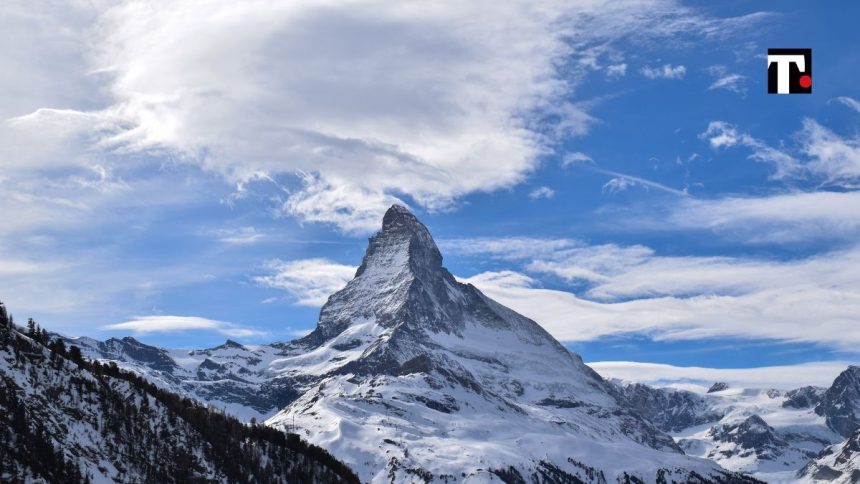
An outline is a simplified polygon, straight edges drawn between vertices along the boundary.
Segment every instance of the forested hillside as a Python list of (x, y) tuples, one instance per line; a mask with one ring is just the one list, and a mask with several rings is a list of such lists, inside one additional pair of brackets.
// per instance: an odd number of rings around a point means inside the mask
[(67, 347), (61, 340), (53, 340), (30, 319), (26, 330), (17, 327), (0, 303), (0, 482), (46, 482), (71, 483), (113, 480), (120, 482), (207, 482), (252, 483), (322, 482), (327, 483), (358, 482), (353, 472), (321, 448), (307, 444), (297, 436), (259, 425), (245, 425), (234, 418), (159, 388), (113, 364), (102, 364), (83, 359), (77, 347)]

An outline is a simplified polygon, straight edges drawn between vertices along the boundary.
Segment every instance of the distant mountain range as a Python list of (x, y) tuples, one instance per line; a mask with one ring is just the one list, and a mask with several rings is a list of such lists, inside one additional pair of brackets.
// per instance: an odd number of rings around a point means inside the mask
[[(102, 406), (101, 401), (119, 398), (127, 404), (138, 425), (149, 419), (170, 431), (169, 409), (150, 397), (148, 414), (140, 410), (144, 395), (183, 395), (248, 422), (266, 422), (237, 433), (277, 429), (299, 434), (301, 438), (331, 453), (317, 461), (269, 439), (266, 443), (240, 447), (250, 462), (264, 463), (259, 452), (286, 452), (286, 462), (298, 462), (317, 479), (350, 480), (337, 461), (345, 463), (362, 482), (653, 483), (681, 482), (719, 483), (823, 481), (857, 482), (860, 411), (860, 367), (850, 367), (828, 388), (803, 387), (787, 392), (764, 389), (741, 389), (718, 383), (707, 394), (604, 380), (533, 321), (491, 300), (472, 285), (459, 283), (442, 265), (442, 257), (427, 229), (405, 208), (396, 204), (385, 213), (381, 231), (373, 236), (354, 279), (325, 302), (316, 329), (302, 339), (268, 345), (244, 345), (231, 341), (212, 349), (187, 351), (155, 348), (130, 338), (103, 340), (49, 336), (81, 349), (83, 368), (65, 360), (48, 380), (62, 382), (75, 371), (99, 374), (92, 362), (114, 362), (118, 368), (100, 376), (114, 386), (120, 397), (91, 393), (84, 414)], [(90, 449), (74, 453), (82, 469), (128, 482), (148, 471), (137, 460), (123, 464), (123, 452), (106, 453), (102, 449), (136, 445), (136, 434), (101, 434), (95, 429), (55, 441), (56, 447)], [(234, 482), (206, 452), (206, 437), (179, 416), (175, 424), (180, 437), (196, 443), (189, 447), (200, 463), (200, 474), (210, 480)], [(22, 395), (44, 380), (27, 377), (42, 364), (22, 365), (11, 356), (0, 367), (9, 390)], [(83, 397), (60, 390), (39, 402), (56, 422), (77, 422), (64, 406)], [(267, 475), (282, 476), (296, 468), (287, 464)], [(176, 456), (163, 449), (165, 457), (154, 461), (167, 466)], [(43, 347), (41, 361), (53, 358)], [(222, 416), (234, 432), (237, 424)], [(58, 423), (48, 433), (61, 432)], [(142, 429), (140, 439), (152, 438)]]

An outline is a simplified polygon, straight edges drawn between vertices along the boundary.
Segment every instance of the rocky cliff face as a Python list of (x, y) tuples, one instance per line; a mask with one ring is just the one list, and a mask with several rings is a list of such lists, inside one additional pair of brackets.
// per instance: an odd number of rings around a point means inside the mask
[(782, 404), (783, 407), (788, 408), (800, 409), (813, 407), (819, 404), (826, 389), (812, 386), (803, 387), (788, 391), (785, 396), (785, 400)]
[(690, 427), (718, 421), (723, 417), (723, 412), (711, 406), (706, 398), (693, 392), (680, 390), (655, 388), (644, 384), (633, 383), (622, 386), (621, 389), (630, 406), (638, 413), (653, 423), (661, 430), (665, 432), (677, 432)]
[(834, 484), (855, 484), (860, 482), (860, 429), (856, 430), (846, 441), (827, 447), (813, 460), (806, 465), (797, 475), (798, 481), (805, 482), (826, 482)]
[(825, 392), (815, 410), (817, 414), (825, 417), (829, 427), (845, 437), (852, 436), (860, 425), (860, 366), (851, 366), (836, 378), (832, 386)]

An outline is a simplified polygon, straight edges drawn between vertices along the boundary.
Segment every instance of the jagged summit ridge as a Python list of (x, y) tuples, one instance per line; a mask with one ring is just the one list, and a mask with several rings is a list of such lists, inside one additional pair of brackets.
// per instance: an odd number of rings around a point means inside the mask
[(418, 226), (423, 227), (423, 225), (408, 208), (400, 204), (393, 204), (386, 212), (383, 217), (382, 224), (382, 230), (389, 230), (396, 227), (405, 227), (409, 226), (414, 227)]
[(382, 270), (384, 274), (391, 274), (398, 264), (403, 265), (414, 275), (427, 279), (446, 275), (438, 272), (442, 269), (442, 256), (427, 228), (403, 205), (394, 205), (388, 209), (383, 218), (382, 230), (371, 238), (361, 265), (357, 271), (356, 277), (360, 277), (370, 269)]

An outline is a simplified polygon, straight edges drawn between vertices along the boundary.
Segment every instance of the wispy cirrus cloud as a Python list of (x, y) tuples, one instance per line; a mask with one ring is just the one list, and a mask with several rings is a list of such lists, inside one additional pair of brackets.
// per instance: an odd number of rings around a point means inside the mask
[(641, 187), (646, 190), (653, 189), (679, 196), (686, 197), (688, 194), (686, 189), (679, 190), (657, 182), (640, 177), (617, 172), (615, 171), (602, 169), (595, 166), (583, 165), (589, 170), (612, 176), (613, 178), (603, 185), (603, 191), (613, 194), (625, 191), (634, 187)]
[(716, 90), (718, 89), (727, 90), (743, 96), (747, 94), (746, 82), (748, 78), (746, 76), (729, 72), (727, 67), (723, 65), (713, 65), (706, 70), (715, 79), (709, 87), (708, 90)]
[(771, 164), (775, 169), (774, 178), (781, 179), (796, 175), (799, 164), (797, 159), (783, 150), (777, 149), (741, 130), (736, 125), (723, 121), (712, 121), (699, 137), (708, 142), (712, 149), (720, 149), (741, 146), (751, 150), (750, 159)]
[(216, 237), (218, 241), (230, 245), (249, 245), (257, 243), (265, 239), (265, 235), (257, 231), (256, 227), (250, 226), (241, 226), (243, 227), (215, 229), (211, 233)]
[(842, 136), (823, 126), (813, 119), (805, 118), (802, 122), (802, 128), (795, 134), (796, 144), (792, 146), (775, 148), (745, 132), (735, 125), (724, 121), (712, 121), (700, 136), (716, 150), (734, 147), (745, 147), (751, 151), (750, 159), (771, 164), (775, 170), (773, 177), (777, 179), (806, 179), (820, 184), (848, 188), (856, 188), (860, 182), (860, 135)]
[(860, 113), (860, 101), (857, 100), (851, 97), (845, 96), (842, 96), (835, 98), (836, 101), (850, 108), (859, 113)]
[(665, 79), (676, 80), (683, 79), (686, 74), (686, 67), (682, 65), (663, 64), (665, 65), (655, 67), (649, 66), (643, 67), (640, 71), (643, 76), (650, 79)]
[(529, 197), (536, 200), (539, 199), (552, 199), (555, 195), (555, 190), (545, 186), (541, 186), (532, 190), (529, 194)]

